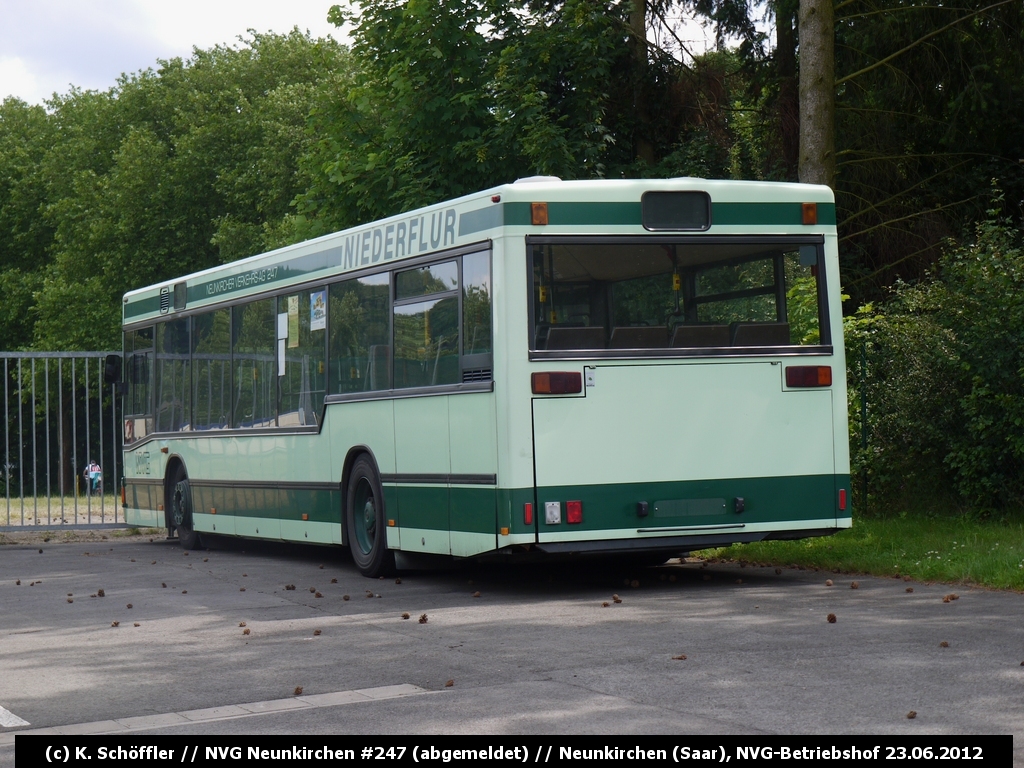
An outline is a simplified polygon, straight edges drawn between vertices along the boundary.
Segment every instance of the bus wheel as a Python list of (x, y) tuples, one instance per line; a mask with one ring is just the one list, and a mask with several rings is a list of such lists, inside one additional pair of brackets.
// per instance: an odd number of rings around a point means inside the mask
[(387, 546), (387, 540), (383, 491), (372, 461), (365, 454), (355, 461), (350, 474), (347, 488), (345, 514), (347, 540), (356, 566), (364, 576), (376, 578), (394, 571), (394, 554)]
[(199, 541), (199, 534), (193, 529), (192, 503), (190, 486), (184, 466), (178, 466), (171, 488), (170, 508), (171, 525), (176, 529), (181, 547), (185, 550), (191, 550), (197, 548)]

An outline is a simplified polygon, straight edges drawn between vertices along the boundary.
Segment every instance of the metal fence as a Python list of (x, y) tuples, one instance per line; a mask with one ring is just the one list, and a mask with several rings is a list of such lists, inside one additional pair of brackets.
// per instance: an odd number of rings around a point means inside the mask
[(0, 532), (35, 526), (71, 528), (124, 526), (124, 517), (120, 508), (118, 481), (122, 454), (120, 400), (114, 385), (103, 384), (104, 359), (108, 352), (0, 352), (3, 368), (3, 412), (5, 427), (0, 485)]

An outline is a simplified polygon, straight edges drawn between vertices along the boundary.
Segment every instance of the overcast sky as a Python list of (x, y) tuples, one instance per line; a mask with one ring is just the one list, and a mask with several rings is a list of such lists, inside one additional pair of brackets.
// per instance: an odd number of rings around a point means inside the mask
[(338, 30), (325, 20), (333, 0), (0, 0), (0, 100), (12, 95), (31, 103), (40, 103), (55, 92), (65, 94), (72, 85), (85, 90), (105, 90), (115, 85), (118, 75), (157, 66), (157, 59), (190, 56), (193, 47), (209, 48), (217, 44), (233, 43), (249, 29), (284, 33), (296, 26), (316, 37), (331, 35), (338, 38)]

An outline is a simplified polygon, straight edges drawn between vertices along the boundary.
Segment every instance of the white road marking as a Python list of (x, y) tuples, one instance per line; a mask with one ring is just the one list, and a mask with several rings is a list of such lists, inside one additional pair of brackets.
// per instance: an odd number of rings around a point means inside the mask
[[(396, 698), (429, 693), (428, 689), (409, 684), (301, 696), (179, 712), (66, 725), (0, 734), (0, 746), (13, 745), (15, 734), (50, 735), (116, 734), (189, 724), (242, 718), (293, 710), (326, 707)], [(16, 717), (0, 706), (0, 724), (10, 727), (30, 725), (25, 721)]]
[(8, 728), (26, 726), (30, 724), (26, 721), (18, 717), (0, 705), (0, 726)]

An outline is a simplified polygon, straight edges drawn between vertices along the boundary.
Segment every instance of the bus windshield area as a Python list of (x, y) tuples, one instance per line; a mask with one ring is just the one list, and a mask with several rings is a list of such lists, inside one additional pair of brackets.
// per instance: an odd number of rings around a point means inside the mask
[(553, 238), (531, 238), (528, 249), (532, 279), (531, 350), (592, 350), (699, 349), (703, 353), (735, 353), (735, 349), (830, 345), (824, 302), (822, 243), (812, 238), (699, 238), (631, 240)]

